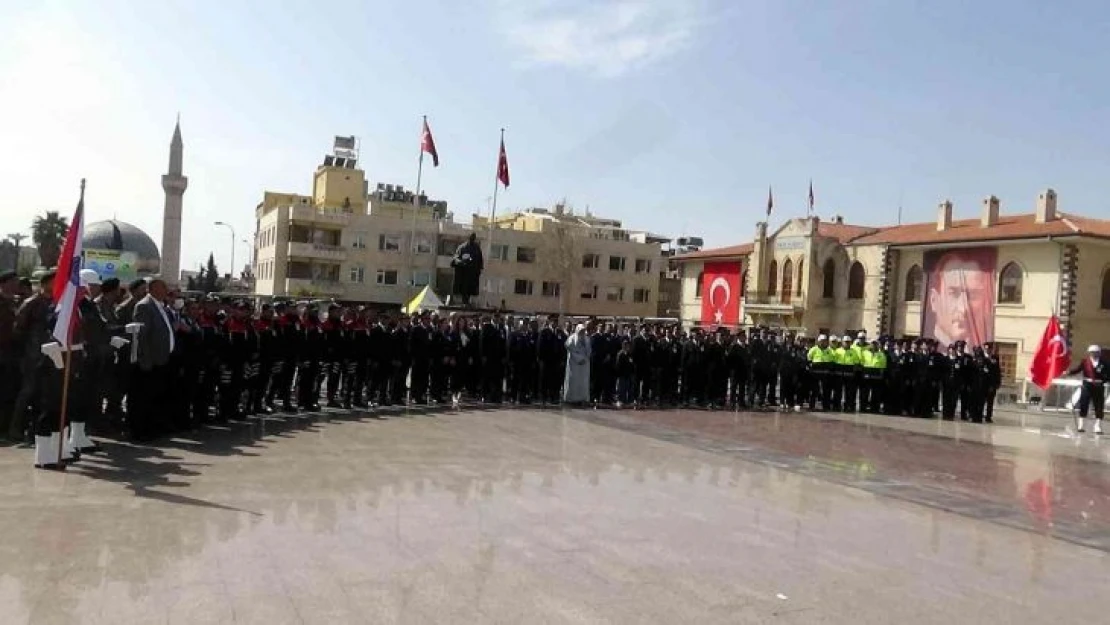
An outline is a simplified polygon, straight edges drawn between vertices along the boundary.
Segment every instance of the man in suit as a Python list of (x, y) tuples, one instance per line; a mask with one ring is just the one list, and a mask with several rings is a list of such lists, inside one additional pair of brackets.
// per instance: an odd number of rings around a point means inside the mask
[(166, 304), (169, 289), (162, 278), (153, 278), (149, 285), (149, 293), (134, 306), (134, 321), (143, 325), (138, 335), (137, 360), (131, 381), (129, 396), (131, 403), (128, 419), (133, 436), (137, 441), (144, 442), (152, 440), (168, 430), (165, 418), (169, 411), (158, 405), (166, 390), (169, 360), (175, 346), (175, 338)]

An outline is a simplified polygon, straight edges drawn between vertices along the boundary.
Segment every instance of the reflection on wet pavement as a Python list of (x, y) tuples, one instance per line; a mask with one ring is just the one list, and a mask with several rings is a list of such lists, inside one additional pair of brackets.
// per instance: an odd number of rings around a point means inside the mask
[[(272, 420), (258, 426), (177, 439), (158, 450), (112, 444), (108, 453), (63, 476), (30, 471), (20, 453), (0, 454), (0, 611), (3, 623), (292, 623), (472, 622), (584, 623), (776, 622), (807, 623), (1100, 622), (1109, 606), (1102, 583), (1110, 576), (1110, 555), (1055, 539), (1063, 520), (1095, 534), (1106, 530), (1105, 498), (1094, 498), (1106, 466), (1072, 457), (955, 441), (802, 416), (470, 410), (376, 421), (353, 416), (316, 421)], [(897, 488), (908, 483), (954, 499), (948, 506), (908, 504)], [(1014, 507), (1043, 520), (1045, 532), (1020, 531), (1004, 521)], [(959, 506), (978, 497), (977, 513)]]

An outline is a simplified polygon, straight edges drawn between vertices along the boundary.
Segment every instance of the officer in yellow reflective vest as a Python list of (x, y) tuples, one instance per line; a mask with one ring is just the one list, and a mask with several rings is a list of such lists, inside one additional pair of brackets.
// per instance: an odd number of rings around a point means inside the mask
[(819, 397), (822, 410), (828, 411), (830, 407), (830, 386), (828, 381), (832, 357), (828, 337), (822, 333), (818, 338), (817, 343), (807, 350), (807, 360), (809, 364), (811, 381), (810, 390), (812, 396), (808, 402), (814, 407)]
[(878, 340), (874, 340), (861, 351), (862, 359), (861, 364), (863, 371), (860, 389), (861, 398), (860, 403), (860, 409), (877, 414), (882, 413), (882, 404), (885, 388), (885, 376), (887, 365), (887, 354), (880, 348)]
[(838, 356), (843, 378), (843, 391), (841, 407), (844, 412), (855, 412), (857, 408), (857, 390), (859, 385), (860, 367), (860, 350), (857, 345), (854, 345), (850, 336), (845, 334), (842, 342), (842, 346)]

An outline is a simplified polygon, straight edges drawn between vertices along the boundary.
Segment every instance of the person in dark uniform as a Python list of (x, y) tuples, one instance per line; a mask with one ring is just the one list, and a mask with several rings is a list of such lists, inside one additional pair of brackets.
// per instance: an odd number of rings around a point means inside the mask
[(782, 411), (789, 411), (796, 407), (800, 410), (801, 401), (798, 397), (798, 378), (799, 372), (795, 352), (795, 340), (792, 334), (786, 334), (782, 339), (782, 343), (775, 346), (777, 351), (777, 365), (779, 384), (778, 405)]
[(232, 305), (231, 313), (224, 316), (222, 326), (222, 341), (218, 356), (219, 362), (218, 408), (217, 421), (224, 424), (230, 420), (239, 419), (242, 415), (241, 402), (253, 350), (251, 343), (253, 333), (250, 328), (249, 309), (245, 302), (237, 302)]
[(464, 318), (459, 321), (459, 343), (460, 347), (459, 358), (456, 373), (461, 378), (460, 382), (467, 394), (472, 398), (480, 397), (483, 387), (483, 377), (481, 367), (481, 330), (479, 325), (474, 319)]
[(211, 418), (210, 414), (215, 398), (220, 375), (220, 352), (223, 341), (223, 329), (220, 322), (218, 297), (210, 294), (205, 300), (199, 323), (201, 335), (202, 361), (197, 393), (194, 397), (193, 412), (193, 420), (195, 424), (208, 423)]
[(962, 421), (970, 421), (981, 422), (981, 417), (977, 420), (974, 416), (974, 405), (975, 379), (976, 373), (974, 360), (972, 355), (968, 353), (965, 341), (957, 341), (955, 345), (956, 349), (956, 359), (948, 361), (949, 366), (958, 369), (953, 373), (948, 373), (947, 378), (955, 378), (957, 386), (955, 390), (956, 396), (953, 400), (953, 404), (957, 398), (960, 405), (960, 417)]
[[(39, 469), (63, 471), (73, 459), (71, 446), (60, 439), (63, 434), (60, 430), (63, 388), (66, 384), (65, 377), (69, 376), (68, 385), (71, 393), (80, 394), (81, 390), (84, 355), (83, 350), (70, 350), (70, 366), (67, 371), (64, 365), (64, 349), (51, 334), (58, 316), (53, 309), (48, 309), (47, 322), (39, 339), (40, 358), (34, 365), (38, 379), (34, 388), (39, 395), (36, 405), (39, 411), (33, 426), (35, 443), (34, 466)], [(83, 341), (82, 324), (77, 323), (71, 339), (71, 345), (78, 345)], [(67, 405), (67, 419), (73, 411)], [(62, 452), (59, 457), (59, 446)]]
[(388, 352), (391, 365), (391, 371), (389, 399), (391, 405), (405, 405), (408, 393), (408, 387), (407, 383), (409, 370), (412, 362), (410, 350), (410, 340), (411, 332), (409, 318), (402, 314), (390, 331)]
[(993, 412), (996, 395), (1001, 385), (1001, 368), (999, 360), (994, 351), (993, 343), (987, 342), (982, 347), (982, 355), (977, 361), (977, 379), (980, 385), (982, 412), (983, 420), (987, 423), (993, 423)]
[(944, 375), (941, 386), (942, 398), (942, 420), (954, 420), (957, 401), (960, 397), (962, 382), (964, 374), (962, 358), (957, 349), (957, 344), (953, 343), (948, 346), (945, 358)]
[(309, 304), (306, 308), (300, 324), (301, 331), (297, 378), (298, 404), (301, 411), (320, 411), (318, 382), (326, 347), (326, 339), (317, 304)]
[(344, 320), (344, 329), (348, 344), (347, 349), (346, 367), (342, 385), (343, 393), (343, 408), (366, 408), (364, 393), (367, 389), (370, 367), (368, 347), (369, 343), (369, 313), (367, 309), (361, 308), (356, 311), (350, 311)]
[(274, 409), (270, 387), (274, 384), (275, 372), (280, 370), (277, 351), (277, 335), (278, 329), (274, 321), (273, 307), (265, 302), (260, 308), (258, 316), (252, 323), (256, 344), (256, 372), (249, 390), (248, 404), (250, 412), (257, 415), (273, 413)]
[(411, 388), (410, 393), (412, 403), (420, 405), (427, 404), (430, 378), (432, 329), (430, 325), (430, 320), (427, 314), (418, 315), (413, 314), (409, 340), (409, 350), (411, 361)]
[(286, 413), (292, 413), (296, 411), (292, 398), (292, 388), (298, 362), (302, 332), (299, 318), (294, 308), (290, 307), (284, 302), (276, 302), (274, 306), (275, 317), (273, 342), (274, 346), (275, 372), (267, 397), (268, 405), (275, 406), (277, 401), (281, 401), (281, 410)]
[(344, 329), (341, 308), (338, 304), (332, 303), (328, 307), (325, 319), (322, 324), (323, 342), (323, 351), (321, 361), (322, 372), (326, 379), (326, 389), (327, 407), (336, 408), (341, 406), (338, 396), (341, 379), (345, 372), (346, 335)]
[(371, 405), (385, 406), (389, 404), (389, 382), (392, 372), (392, 360), (390, 351), (391, 343), (390, 327), (391, 322), (386, 314), (381, 314), (371, 326), (369, 333), (368, 346), (371, 369), (370, 373), (371, 381), (370, 391)]
[(437, 404), (445, 403), (445, 397), (449, 393), (450, 373), (453, 366), (453, 360), (457, 354), (457, 344), (449, 344), (450, 337), (450, 325), (448, 319), (442, 319), (432, 318), (431, 325), (429, 347), (430, 388), (429, 392), (430, 400)]
[(604, 370), (607, 356), (606, 336), (602, 324), (596, 324), (590, 336), (590, 402), (596, 406), (602, 405), (605, 395), (604, 385), (607, 381)]
[(638, 333), (632, 340), (632, 354), (635, 365), (634, 384), (634, 393), (638, 405), (645, 406), (658, 399), (653, 394), (654, 387), (652, 375), (653, 371), (655, 341), (646, 324), (641, 324)]
[(703, 355), (705, 383), (705, 400), (709, 409), (714, 410), (718, 407), (726, 404), (728, 373), (726, 354), (727, 347), (724, 341), (724, 337), (727, 330), (715, 332), (706, 343)]
[(726, 352), (726, 361), (729, 372), (729, 407), (735, 409), (748, 409), (748, 397), (747, 392), (750, 375), (750, 361), (746, 333), (740, 329), (729, 345)]
[(701, 333), (698, 328), (691, 329), (691, 335), (683, 342), (682, 353), (682, 405), (686, 407), (693, 405), (699, 405), (703, 402), (705, 382), (703, 367), (703, 360), (704, 346)]
[(41, 351), (41, 345), (46, 342), (50, 334), (51, 313), (54, 305), (52, 298), (53, 286), (55, 275), (53, 271), (47, 271), (39, 277), (38, 291), (21, 303), (17, 311), (13, 331), (13, 339), (22, 352), (20, 362), (21, 382), (13, 409), (8, 431), (8, 440), (17, 441), (25, 440), (31, 413), (39, 415), (38, 400), (42, 396), (37, 385), (42, 378), (43, 357)]
[(526, 320), (521, 320), (516, 331), (512, 334), (510, 346), (510, 364), (511, 368), (510, 391), (511, 399), (518, 404), (531, 404), (533, 390), (535, 386), (537, 357), (538, 357), (537, 337), (533, 329)]
[(1105, 398), (1105, 385), (1110, 379), (1110, 369), (1102, 358), (1102, 348), (1096, 345), (1089, 345), (1087, 352), (1087, 357), (1080, 363), (1068, 371), (1068, 375), (1075, 375), (1079, 374), (1083, 375), (1078, 406), (1077, 426), (1076, 430), (1081, 433), (1085, 431), (1085, 421), (1093, 404), (1095, 415), (1095, 420), (1093, 426), (1093, 432), (1100, 436), (1103, 432), (1101, 424), (1104, 416)]
[(479, 338), (480, 343), (479, 348), (483, 381), (482, 390), (485, 402), (489, 403), (500, 404), (503, 398), (504, 378), (504, 373), (507, 356), (507, 340), (504, 328), (501, 323), (500, 315), (496, 315), (493, 319), (486, 318), (481, 327)]
[(14, 336), (14, 327), (18, 304), (17, 297), (19, 286), (19, 278), (13, 270), (0, 273), (0, 438), (6, 438), (11, 419), (11, 415), (18, 392), (20, 379), (18, 349)]
[[(70, 394), (67, 408), (68, 444), (73, 452), (78, 454), (95, 452), (101, 450), (86, 434), (87, 423), (97, 421), (101, 415), (102, 405), (100, 392), (97, 385), (108, 358), (113, 355), (112, 334), (94, 301), (88, 295), (89, 289), (100, 286), (101, 282), (97, 272), (88, 268), (79, 271), (79, 280), (84, 292), (79, 296), (78, 307), (80, 338), (83, 344), (83, 355), (80, 359), (80, 368), (75, 379), (79, 381), (78, 385), (70, 388)], [(117, 328), (118, 333), (122, 334), (122, 328)]]
[(766, 405), (770, 407), (778, 406), (780, 398), (779, 385), (780, 380), (779, 370), (783, 348), (781, 341), (781, 336), (765, 327), (761, 332), (767, 356), (763, 359), (764, 365), (763, 379), (766, 385)]
[(767, 386), (769, 382), (769, 367), (766, 361), (768, 357), (767, 346), (762, 333), (757, 329), (753, 328), (749, 334), (748, 349), (751, 368), (751, 379), (749, 387), (749, 406), (753, 408), (765, 408), (767, 401)]
[(563, 361), (565, 349), (565, 339), (561, 340), (555, 317), (548, 318), (544, 328), (539, 331), (537, 338), (537, 354), (539, 369), (539, 397), (542, 404), (556, 404), (560, 402), (564, 366)]
[[(170, 388), (176, 392), (171, 419), (172, 427), (178, 431), (187, 431), (199, 425), (194, 408), (203, 371), (204, 354), (203, 335), (199, 322), (202, 311), (199, 301), (189, 300), (184, 303), (184, 307), (175, 326), (175, 348), (170, 357)], [(118, 357), (126, 357), (121, 352)]]

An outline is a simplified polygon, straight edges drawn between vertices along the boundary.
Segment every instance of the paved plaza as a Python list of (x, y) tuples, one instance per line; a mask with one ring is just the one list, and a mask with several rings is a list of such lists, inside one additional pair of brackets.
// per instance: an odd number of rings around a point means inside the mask
[(341, 412), (212, 428), (150, 448), (108, 442), (106, 455), (85, 459), (65, 475), (31, 470), (28, 450), (0, 449), (0, 622), (15, 623), (268, 623), (876, 623), (1099, 623), (1110, 609), (1110, 439), (1070, 436), (1063, 429), (974, 425), (862, 416), (684, 411), (471, 410), (394, 412), (385, 420)]

